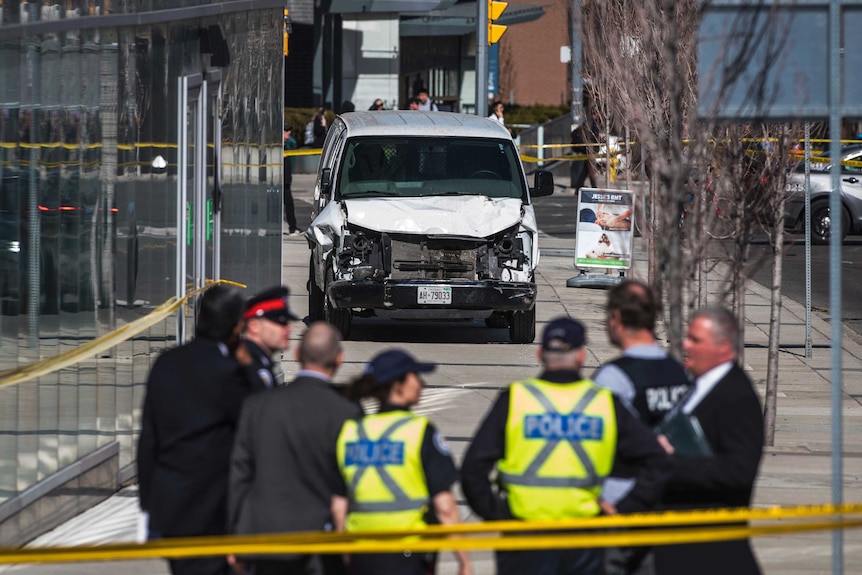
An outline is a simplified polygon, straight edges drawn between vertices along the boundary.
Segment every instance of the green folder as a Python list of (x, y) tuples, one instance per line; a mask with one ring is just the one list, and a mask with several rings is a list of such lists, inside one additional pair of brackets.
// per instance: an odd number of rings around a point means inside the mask
[(713, 457), (713, 451), (696, 416), (677, 412), (676, 414), (660, 423), (654, 430), (656, 435), (661, 434), (665, 435), (673, 446), (676, 455), (695, 457)]

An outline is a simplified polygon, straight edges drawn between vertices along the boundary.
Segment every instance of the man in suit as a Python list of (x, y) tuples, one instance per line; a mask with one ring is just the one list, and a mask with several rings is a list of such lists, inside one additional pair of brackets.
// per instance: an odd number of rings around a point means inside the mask
[[(148, 377), (137, 457), (141, 509), (148, 515), (148, 538), (218, 535), (226, 533), (229, 458), (241, 403), (250, 391), (232, 354), (241, 332), (244, 299), (238, 289), (218, 284), (204, 293), (198, 314), (195, 340), (160, 354)], [(169, 561), (173, 575), (220, 575), (229, 573), (229, 566), (222, 557)]]
[[(740, 331), (736, 318), (729, 310), (722, 308), (706, 308), (696, 312), (692, 317), (684, 344), (684, 365), (695, 379), (695, 389), (681, 404), (681, 412), (697, 417), (713, 453), (710, 457), (674, 456), (675, 466), (663, 502), (667, 509), (746, 507), (750, 505), (752, 492), (763, 449), (764, 434), (762, 409), (750, 379), (736, 361), (740, 342)], [(723, 542), (660, 546), (655, 549), (656, 572), (660, 575), (671, 575), (696, 572), (702, 575), (733, 573), (737, 575), (759, 575), (760, 570), (748, 539)], [(673, 454), (673, 448), (666, 442), (666, 449)]]
[[(336, 454), (337, 439), (344, 421), (361, 416), (361, 408), (338, 393), (329, 383), (344, 360), (339, 331), (326, 322), (315, 322), (305, 332), (296, 354), (302, 368), (289, 385), (250, 398), (243, 407), (231, 460), (229, 500), (229, 525), (231, 532), (241, 534), (276, 533), (332, 529), (331, 499), (341, 483)], [(343, 572), (340, 556), (293, 556), (254, 560), (255, 575), (281, 574), (327, 575)], [(235, 565), (239, 560), (228, 558)]]

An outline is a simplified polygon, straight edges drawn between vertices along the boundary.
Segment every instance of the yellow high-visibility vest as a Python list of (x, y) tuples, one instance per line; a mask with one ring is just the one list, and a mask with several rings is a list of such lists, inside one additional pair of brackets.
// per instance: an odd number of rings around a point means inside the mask
[(617, 428), (612, 396), (609, 391), (598, 387), (589, 379), (567, 384), (556, 384), (536, 379), (511, 384), (508, 420), (506, 424), (505, 458), (497, 463), (500, 481), (507, 491), (510, 509), (515, 517), (527, 520), (555, 519), (596, 516), (599, 512), (598, 500), (603, 480), (610, 472), (614, 460), (617, 440)]
[(421, 459), (421, 448), (428, 422), (426, 418), (401, 410), (371, 415), (359, 420), (348, 420), (343, 426), (338, 439), (337, 450), (339, 466), (348, 488), (349, 507), (346, 525), (347, 532), (415, 528), (425, 526), (424, 516), (429, 504), (429, 494)]

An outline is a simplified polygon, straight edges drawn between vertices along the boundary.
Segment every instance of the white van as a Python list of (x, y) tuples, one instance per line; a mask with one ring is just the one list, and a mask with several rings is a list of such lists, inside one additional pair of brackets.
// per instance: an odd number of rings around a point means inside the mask
[(353, 316), (372, 316), (409, 320), (484, 320), (489, 327), (508, 327), (511, 341), (524, 344), (534, 341), (536, 289), (534, 273), (539, 258), (536, 219), (529, 197), (551, 195), (554, 179), (548, 171), (537, 171), (530, 189), (512, 135), (497, 122), (475, 116), (441, 112), (397, 111), (350, 112), (336, 118), (327, 135), (320, 161), (314, 193), (313, 221), (307, 233), (311, 250), (308, 289), (310, 320), (327, 319), (347, 337)]

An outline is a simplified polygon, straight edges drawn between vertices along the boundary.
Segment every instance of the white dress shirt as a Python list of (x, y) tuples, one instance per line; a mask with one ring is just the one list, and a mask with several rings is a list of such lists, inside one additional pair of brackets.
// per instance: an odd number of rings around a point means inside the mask
[(713, 368), (702, 375), (695, 380), (695, 390), (689, 397), (682, 410), (684, 414), (690, 414), (709, 393), (722, 378), (729, 372), (733, 365), (733, 361), (728, 361)]

